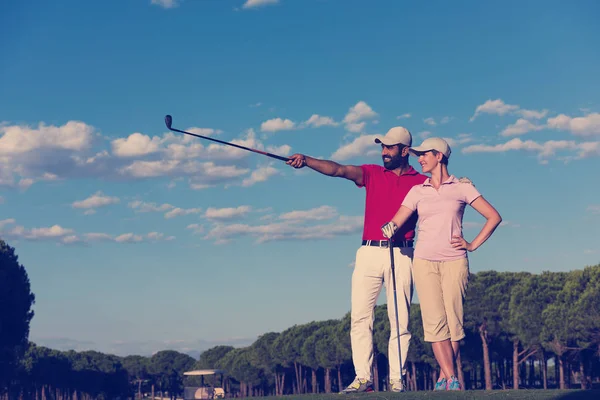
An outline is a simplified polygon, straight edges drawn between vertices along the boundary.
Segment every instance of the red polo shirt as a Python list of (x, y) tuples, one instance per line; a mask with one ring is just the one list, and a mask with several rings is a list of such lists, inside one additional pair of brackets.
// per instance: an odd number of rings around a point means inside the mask
[[(406, 195), (413, 186), (421, 184), (427, 179), (425, 175), (418, 173), (412, 166), (404, 173), (399, 176), (381, 166), (373, 164), (361, 165), (363, 176), (363, 185), (366, 189), (365, 215), (364, 217), (363, 240), (387, 240), (381, 230), (382, 225), (390, 221), (401, 206)], [(399, 228), (394, 238), (400, 240), (413, 240), (415, 236), (415, 229), (418, 217), (416, 211), (405, 224)]]

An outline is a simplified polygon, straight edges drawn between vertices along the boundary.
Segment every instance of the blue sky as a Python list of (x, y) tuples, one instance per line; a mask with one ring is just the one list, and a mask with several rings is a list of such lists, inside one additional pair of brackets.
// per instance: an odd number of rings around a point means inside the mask
[[(294, 324), (343, 316), (350, 307), (350, 282), (355, 252), (361, 239), (364, 193), (350, 182), (326, 177), (310, 170), (296, 171), (279, 161), (167, 131), (163, 116), (173, 114), (174, 127), (287, 155), (298, 152), (351, 164), (382, 163), (372, 137), (400, 124), (410, 129), (417, 143), (427, 136), (448, 137), (453, 149), (449, 172), (468, 177), (503, 216), (504, 223), (486, 245), (470, 255), (472, 271), (565, 271), (600, 262), (600, 187), (596, 178), (600, 157), (599, 3), (592, 1), (462, 2), (458, 5), (442, 1), (418, 2), (339, 0), (219, 0), (39, 1), (27, 0), (0, 5), (0, 177), (0, 233), (16, 250), (28, 272), (37, 299), (30, 339), (55, 348), (95, 349), (116, 354), (149, 354), (160, 349), (199, 350), (220, 343), (247, 344), (264, 332), (282, 330)], [(468, 241), (476, 235), (483, 220), (470, 208), (465, 214), (465, 235)]]

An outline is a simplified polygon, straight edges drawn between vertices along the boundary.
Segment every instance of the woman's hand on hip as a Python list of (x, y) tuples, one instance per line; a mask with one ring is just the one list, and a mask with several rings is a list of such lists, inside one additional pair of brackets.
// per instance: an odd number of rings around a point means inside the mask
[(471, 252), (475, 250), (472, 245), (472, 244), (468, 242), (461, 236), (454, 236), (451, 241), (452, 246), (456, 249), (462, 250), (466, 250)]

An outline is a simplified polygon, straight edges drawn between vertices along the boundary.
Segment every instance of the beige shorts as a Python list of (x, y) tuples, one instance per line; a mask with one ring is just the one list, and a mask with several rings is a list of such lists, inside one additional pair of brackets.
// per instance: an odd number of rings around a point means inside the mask
[(424, 332), (424, 340), (428, 342), (436, 342), (448, 339), (458, 341), (465, 337), (463, 322), (463, 304), (469, 277), (469, 263), (468, 258), (450, 261), (429, 261), (414, 257), (413, 266), (413, 276), (421, 309)]

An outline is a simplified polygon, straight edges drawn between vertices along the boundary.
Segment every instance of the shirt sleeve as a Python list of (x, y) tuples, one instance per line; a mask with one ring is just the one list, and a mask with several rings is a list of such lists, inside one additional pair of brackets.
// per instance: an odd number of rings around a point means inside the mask
[(411, 211), (415, 211), (417, 209), (418, 203), (420, 199), (419, 196), (418, 189), (420, 185), (416, 185), (411, 188), (405, 197), (402, 203), (402, 206), (408, 207)]
[(470, 183), (461, 183), (462, 187), (462, 191), (463, 199), (467, 204), (471, 204), (474, 200), (481, 196), (480, 192), (475, 188), (475, 186)]
[(363, 184), (361, 185), (357, 184), (356, 186), (360, 188), (368, 186), (369, 181), (371, 173), (373, 169), (372, 166), (368, 165), (361, 165), (360, 167), (362, 171), (363, 177)]

